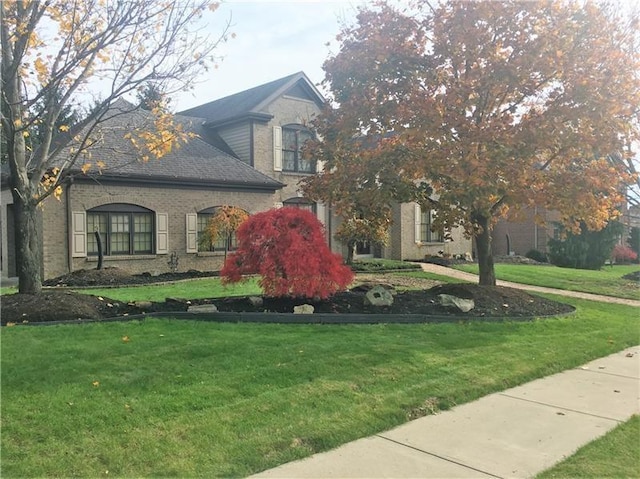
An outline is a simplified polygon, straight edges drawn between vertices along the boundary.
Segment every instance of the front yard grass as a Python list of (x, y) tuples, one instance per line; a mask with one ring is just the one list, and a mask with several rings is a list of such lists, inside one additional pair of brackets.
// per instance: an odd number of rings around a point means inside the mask
[[(566, 290), (584, 292), (631, 299), (640, 299), (640, 289), (638, 283), (631, 280), (622, 279), (622, 276), (640, 270), (640, 265), (622, 265), (606, 266), (597, 271), (580, 269), (562, 268), (550, 265), (538, 265), (506, 264), (500, 263), (495, 265), (496, 277), (501, 280)], [(478, 273), (478, 264), (456, 265), (456, 269), (476, 274)]]
[(635, 415), (628, 421), (620, 425), (602, 437), (580, 448), (575, 454), (553, 467), (536, 476), (536, 479), (561, 479), (580, 478), (585, 479), (616, 478), (635, 478), (640, 477), (640, 449), (639, 445), (640, 433), (640, 416)]
[(111, 323), (3, 328), (1, 337), (2, 355), (2, 477), (213, 476), (244, 476), (390, 428), (434, 407), (448, 408), (527, 381), (573, 367), (639, 343), (640, 333), (637, 312), (633, 307), (562, 298), (577, 307), (576, 315), (528, 322), (470, 323), (424, 325), (333, 325), (224, 324), (160, 319)]
[(262, 295), (262, 290), (258, 284), (258, 278), (251, 278), (244, 282), (222, 285), (220, 277), (212, 277), (180, 281), (169, 283), (152, 284), (110, 288), (73, 288), (74, 291), (87, 294), (106, 297), (123, 302), (136, 301), (154, 301), (161, 302), (170, 297), (174, 298), (195, 299), (227, 297), (250, 295)]

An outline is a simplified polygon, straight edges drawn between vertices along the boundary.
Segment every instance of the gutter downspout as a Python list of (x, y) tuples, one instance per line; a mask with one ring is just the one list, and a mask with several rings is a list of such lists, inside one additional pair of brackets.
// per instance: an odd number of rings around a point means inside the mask
[(71, 273), (73, 269), (72, 250), (72, 237), (73, 233), (72, 228), (72, 216), (70, 205), (70, 195), (71, 187), (73, 183), (73, 178), (70, 178), (67, 186), (65, 189), (65, 200), (67, 235), (67, 263), (68, 273)]

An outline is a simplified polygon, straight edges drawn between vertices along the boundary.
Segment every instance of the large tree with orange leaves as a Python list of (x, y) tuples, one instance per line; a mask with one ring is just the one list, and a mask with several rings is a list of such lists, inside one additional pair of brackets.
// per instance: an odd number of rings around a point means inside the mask
[[(13, 0), (0, 3), (0, 35), (2, 51), (1, 80), (1, 115), (3, 142), (2, 158), (8, 162), (16, 225), (16, 258), (20, 293), (38, 293), (41, 289), (40, 265), (41, 247), (37, 224), (37, 208), (46, 198), (60, 194), (70, 168), (79, 161), (83, 161), (83, 171), (91, 165), (86, 160), (93, 145), (101, 139), (95, 134), (115, 100), (129, 93), (134, 93), (150, 82), (166, 93), (190, 88), (196, 77), (215, 61), (213, 53), (218, 43), (227, 39), (227, 28), (223, 25), (221, 36), (213, 39), (199, 33), (197, 23), (205, 14), (218, 6), (206, 0), (182, 0), (178, 2), (153, 0), (114, 1), (110, 0)], [(132, 131), (128, 138), (140, 149), (140, 158), (160, 157), (188, 137), (159, 104), (152, 110), (156, 120), (147, 130)], [(92, 113), (79, 125), (60, 125), (58, 120), (67, 108), (93, 99)], [(31, 140), (30, 133), (36, 130), (40, 132), (37, 147)], [(64, 142), (53, 139), (61, 134), (67, 137)]]
[(570, 228), (583, 222), (591, 229), (600, 229), (612, 218), (623, 199), (624, 184), (632, 180), (620, 162), (610, 161), (609, 154), (633, 154), (627, 147), (638, 138), (638, 107), (640, 103), (639, 60), (630, 47), (638, 36), (638, 20), (624, 18), (614, 6), (592, 1), (510, 1), (446, 2), (434, 5), (424, 1), (404, 12), (384, 3), (360, 10), (355, 25), (345, 27), (339, 36), (341, 50), (325, 62), (326, 83), (333, 95), (334, 108), (328, 109), (316, 123), (322, 139), (309, 150), (325, 162), (324, 172), (307, 183), (307, 195), (330, 202), (339, 211), (348, 211), (354, 200), (346, 185), (358, 190), (375, 189), (377, 201), (416, 200), (437, 211), (436, 228), (462, 227), (475, 238), (481, 284), (496, 284), (490, 245), (492, 225), (509, 210), (531, 205), (557, 210)]

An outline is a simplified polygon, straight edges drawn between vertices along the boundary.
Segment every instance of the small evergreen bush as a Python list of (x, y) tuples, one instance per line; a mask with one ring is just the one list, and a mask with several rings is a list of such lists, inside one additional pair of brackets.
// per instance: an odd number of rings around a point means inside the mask
[(548, 259), (546, 254), (536, 249), (530, 249), (525, 255), (525, 257), (541, 263), (547, 263)]
[(616, 221), (612, 221), (604, 228), (598, 231), (589, 231), (584, 223), (581, 224), (581, 234), (566, 233), (566, 238), (562, 240), (550, 239), (548, 243), (550, 262), (557, 266), (570, 268), (598, 270), (611, 258), (612, 251), (623, 229), (622, 224)]
[(630, 234), (627, 240), (628, 246), (636, 253), (637, 257), (640, 257), (640, 227), (631, 227)]

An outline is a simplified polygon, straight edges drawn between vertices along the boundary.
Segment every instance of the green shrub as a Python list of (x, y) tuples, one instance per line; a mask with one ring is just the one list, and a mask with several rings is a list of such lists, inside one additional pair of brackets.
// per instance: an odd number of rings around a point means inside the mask
[(636, 254), (639, 259), (640, 257), (640, 227), (632, 227), (629, 236), (627, 240), (628, 245)]
[(548, 259), (546, 253), (540, 251), (536, 249), (530, 249), (524, 256), (535, 261), (543, 263), (547, 263)]
[(581, 224), (581, 234), (575, 234), (568, 232), (564, 232), (566, 236), (563, 240), (550, 239), (548, 243), (550, 262), (557, 266), (570, 268), (598, 270), (610, 259), (614, 247), (623, 229), (623, 225), (616, 221), (612, 221), (604, 228), (598, 231), (589, 231), (584, 223)]

